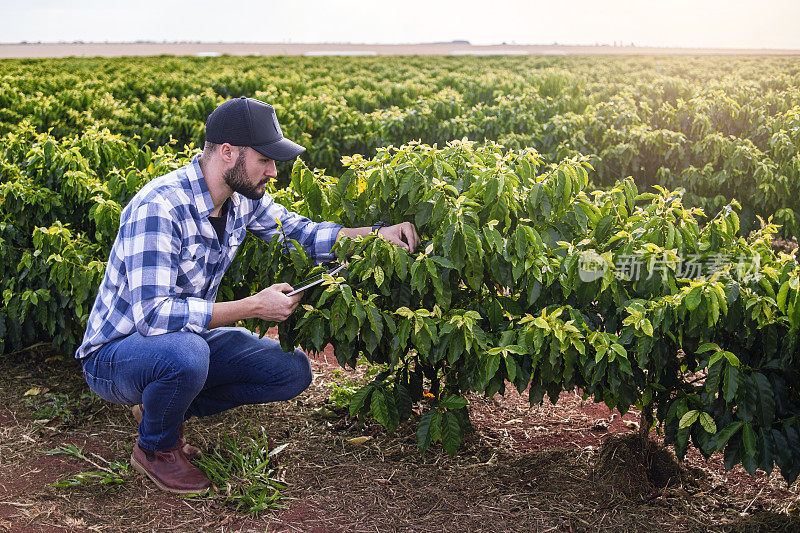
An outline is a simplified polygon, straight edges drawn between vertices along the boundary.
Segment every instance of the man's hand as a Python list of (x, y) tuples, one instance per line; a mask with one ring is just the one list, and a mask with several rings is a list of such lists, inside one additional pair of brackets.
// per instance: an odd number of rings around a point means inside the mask
[(303, 293), (301, 292), (293, 296), (288, 296), (284, 294), (292, 291), (293, 287), (286, 283), (278, 283), (270, 286), (256, 294), (249, 297), (253, 306), (253, 317), (268, 321), (272, 321), (283, 322), (292, 314), (302, 298)]
[(414, 225), (409, 222), (404, 222), (396, 225), (379, 228), (377, 234), (386, 240), (413, 253), (418, 245), (420, 240)]

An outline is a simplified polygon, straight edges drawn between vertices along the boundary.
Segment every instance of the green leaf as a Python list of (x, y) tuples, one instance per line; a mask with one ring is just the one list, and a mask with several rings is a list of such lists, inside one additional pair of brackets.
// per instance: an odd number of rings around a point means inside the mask
[(497, 300), (492, 300), (488, 306), (487, 311), (489, 321), (491, 328), (495, 330), (499, 328), (503, 317), (503, 308)]
[(774, 392), (771, 384), (767, 378), (761, 373), (757, 372), (752, 375), (755, 382), (758, 395), (757, 410), (761, 425), (765, 427), (770, 427), (774, 421), (775, 415), (775, 405)]
[(434, 206), (432, 203), (428, 202), (418, 204), (416, 212), (414, 223), (417, 228), (421, 228), (425, 226), (429, 220)]
[(781, 312), (785, 314), (787, 313), (786, 302), (790, 286), (788, 280), (781, 285), (776, 300), (778, 308)]
[(610, 215), (604, 215), (598, 222), (593, 231), (592, 236), (597, 244), (605, 244), (610, 234), (610, 230), (614, 221), (614, 217)]
[(407, 387), (402, 383), (397, 382), (394, 389), (395, 395), (395, 402), (397, 406), (398, 414), (401, 421), (407, 419), (411, 416), (413, 405), (413, 401)]
[(713, 419), (709, 414), (705, 412), (701, 412), (699, 418), (701, 424), (703, 428), (707, 433), (711, 434), (715, 434), (717, 430), (716, 425)]
[(323, 319), (318, 319), (313, 322), (310, 328), (309, 339), (312, 343), (315, 350), (320, 351), (324, 348), (325, 325), (327, 325)]
[(350, 416), (353, 417), (361, 410), (370, 394), (374, 388), (372, 385), (366, 385), (357, 391), (352, 397), (350, 403)]
[(384, 391), (380, 389), (375, 389), (371, 399), (371, 406), (370, 411), (372, 415), (380, 424), (388, 429), (390, 425), (389, 415), (389, 411), (384, 393)]
[(723, 388), (725, 403), (731, 403), (735, 397), (738, 387), (739, 373), (737, 368), (731, 364), (727, 364), (725, 368)]
[(740, 366), (740, 362), (738, 358), (732, 353), (727, 351), (723, 351), (723, 354), (727, 360), (730, 365), (738, 368)]
[(424, 262), (426, 269), (430, 275), (431, 282), (433, 283), (436, 292), (437, 300), (441, 301), (440, 300), (440, 296), (443, 292), (443, 280), (438, 269), (436, 268), (435, 264), (432, 260), (426, 259)]
[(502, 356), (498, 353), (487, 357), (485, 365), (485, 378), (487, 381), (492, 379), (496, 373), (499, 367)]
[(397, 254), (397, 261), (394, 266), (396, 275), (403, 281), (407, 281), (406, 280), (408, 273), (408, 253), (404, 250), (400, 249)]
[(698, 418), (699, 414), (699, 410), (690, 410), (682, 416), (679, 422), (679, 429), (683, 429), (691, 426)]
[(536, 302), (539, 297), (541, 293), (542, 287), (542, 283), (534, 278), (533, 281), (528, 283), (528, 305), (531, 306)]
[(633, 376), (633, 373), (630, 361), (625, 357), (617, 357), (615, 361), (616, 361), (622, 371), (630, 376)]
[(692, 289), (686, 296), (684, 300), (686, 307), (689, 311), (694, 311), (699, 305), (701, 300), (702, 292), (699, 286)]
[(730, 424), (723, 429), (716, 435), (717, 443), (717, 451), (722, 451), (725, 445), (733, 435), (737, 433), (744, 423), (740, 422), (735, 422)]
[(417, 441), (418, 447), (422, 453), (427, 449), (432, 441), (431, 434), (431, 423), (433, 412), (439, 412), (435, 409), (432, 409), (423, 415), (420, 420), (417, 429)]
[(440, 405), (449, 409), (456, 410), (464, 408), (467, 404), (467, 400), (461, 396), (455, 395), (447, 395), (439, 400)]
[(355, 314), (348, 316), (346, 322), (344, 330), (346, 337), (351, 342), (355, 340), (359, 330), (360, 325), (357, 317)]
[(711, 313), (708, 319), (709, 328), (713, 326), (717, 321), (720, 315), (720, 308), (718, 300), (718, 295), (714, 290), (710, 290), (708, 300), (711, 305)]
[(433, 408), (432, 411), (433, 413), (431, 417), (430, 426), (430, 433), (431, 441), (435, 442), (439, 441), (441, 437), (442, 427), (442, 420), (441, 411), (437, 408)]
[(450, 269), (455, 269), (456, 267), (453, 262), (448, 259), (444, 257), (438, 256), (433, 256), (429, 259), (443, 267)]
[(484, 202), (486, 205), (490, 205), (493, 203), (497, 196), (499, 188), (499, 181), (495, 178), (490, 178), (487, 182), (483, 197)]
[(534, 323), (537, 327), (549, 332), (550, 328), (549, 324), (544, 318), (540, 317), (535, 317), (533, 320), (533, 325)]
[(330, 322), (331, 326), (331, 331), (335, 333), (345, 325), (348, 314), (348, 307), (342, 295), (339, 295), (334, 302), (331, 311), (331, 318)]
[(505, 366), (509, 382), (514, 382), (516, 378), (517, 372), (517, 366), (516, 362), (512, 356), (509, 354), (504, 357)]
[(382, 390), (388, 413), (387, 423), (385, 426), (390, 433), (394, 433), (398, 426), (400, 421), (400, 416), (398, 411), (398, 407), (395, 400), (395, 396), (390, 390)]
[(455, 414), (449, 411), (444, 413), (444, 417), (442, 427), (442, 444), (444, 449), (450, 456), (454, 456), (457, 452), (461, 442), (462, 436), (461, 427)]
[(710, 343), (705, 343), (699, 346), (696, 351), (695, 353), (699, 354), (704, 353), (710, 351), (720, 351), (720, 350), (719, 346), (715, 343), (709, 342)]
[(756, 435), (754, 430), (751, 424), (745, 423), (743, 427), (743, 432), (742, 439), (746, 455), (750, 457), (755, 457), (756, 453)]

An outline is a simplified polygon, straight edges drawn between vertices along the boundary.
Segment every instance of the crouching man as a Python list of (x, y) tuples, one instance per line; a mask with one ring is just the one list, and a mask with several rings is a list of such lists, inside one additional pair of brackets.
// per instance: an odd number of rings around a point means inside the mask
[[(129, 405), (139, 424), (139, 435), (131, 457), (132, 466), (164, 490), (184, 494), (200, 492), (210, 487), (209, 479), (189, 461), (201, 453), (184, 439), (184, 422), (193, 416), (204, 417), (242, 405), (287, 400), (301, 393), (312, 381), (309, 361), (303, 352), (284, 353), (278, 342), (237, 327), (222, 327), (249, 318), (283, 322), (293, 313), (302, 295), (288, 296), (292, 286), (278, 283), (239, 301), (216, 302), (218, 286), (248, 231), (267, 242), (278, 234), (278, 218), (286, 235), (298, 241), (316, 260), (329, 259), (331, 247), (339, 237), (367, 235), (373, 227), (346, 228), (331, 222), (315, 223), (285, 209), (264, 192), (268, 181), (276, 176), (275, 162), (295, 159), (305, 149), (283, 136), (272, 106), (244, 97), (223, 102), (207, 119), (205, 150), (187, 165), (145, 185), (124, 208), (103, 280), (92, 309), (83, 341), (76, 353), (90, 389), (107, 401)], [(412, 224), (404, 223), (375, 229), (388, 241), (413, 251), (420, 240)]]

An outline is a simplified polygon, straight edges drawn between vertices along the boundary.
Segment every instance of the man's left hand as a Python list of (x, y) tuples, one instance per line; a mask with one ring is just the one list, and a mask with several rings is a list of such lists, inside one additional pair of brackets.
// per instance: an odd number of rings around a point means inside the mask
[(409, 222), (403, 222), (399, 224), (379, 228), (377, 233), (382, 238), (408, 251), (413, 253), (418, 245), (420, 240), (414, 225)]

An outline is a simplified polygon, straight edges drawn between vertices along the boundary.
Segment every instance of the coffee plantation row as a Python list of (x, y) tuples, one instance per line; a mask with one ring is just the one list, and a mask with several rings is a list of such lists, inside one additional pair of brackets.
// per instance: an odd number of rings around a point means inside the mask
[(800, 70), (796, 58), (434, 58), (158, 58), (26, 60), (0, 62), (0, 135), (14, 131), (23, 121), (60, 139), (98, 126), (156, 148), (174, 138), (179, 144), (202, 144), (204, 119), (223, 98), (247, 94), (275, 104), (286, 134), (308, 148), (306, 160), (310, 166), (341, 171), (340, 157), (356, 153), (372, 156), (377, 148), (416, 140), (441, 146), (452, 139), (497, 140), (509, 148), (534, 147), (549, 163), (580, 154), (591, 157), (594, 184), (610, 186), (619, 177), (632, 176), (637, 184), (687, 189), (686, 201), (713, 214), (735, 197), (742, 206), (741, 217), (743, 234), (758, 226), (757, 218), (773, 216), (783, 237), (800, 234)]
[[(378, 221), (414, 221), (424, 242), (413, 255), (373, 237), (340, 244), (337, 252), (348, 272), (309, 292), (293, 317), (279, 326), (282, 343), (315, 352), (330, 343), (341, 365), (354, 365), (361, 356), (386, 369), (352, 398), (351, 414), (369, 414), (392, 432), (407, 418), (426, 388), (434, 397), (416, 424), (420, 449), (438, 443), (454, 454), (468, 425), (465, 393), (503, 393), (507, 385), (529, 391), (531, 405), (575, 389), (624, 413), (634, 405), (643, 412), (644, 430), (656, 423), (681, 458), (690, 442), (706, 455), (723, 450), (726, 466), (771, 472), (775, 464), (790, 483), (800, 474), (800, 407), (797, 334), (800, 323), (800, 287), (796, 257), (771, 249), (774, 234), (793, 235), (800, 142), (798, 67), (788, 60), (566, 59), (475, 58), (373, 59), (140, 59), (0, 62), (0, 129), (0, 270), (4, 305), (0, 311), (1, 351), (16, 350), (43, 339), (68, 352), (79, 343), (125, 203), (144, 183), (187, 162), (202, 139), (204, 117), (225, 97), (245, 94), (276, 103), (286, 135), (303, 141), (310, 150), (270, 188), (277, 201), (311, 218), (358, 226)], [(248, 237), (223, 282), (220, 299), (244, 297), (276, 281), (296, 282), (318, 271), (301, 250), (278, 241), (267, 244)], [(782, 224), (755, 223), (757, 213)], [(263, 331), (270, 325), (253, 321), (247, 325)]]

